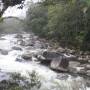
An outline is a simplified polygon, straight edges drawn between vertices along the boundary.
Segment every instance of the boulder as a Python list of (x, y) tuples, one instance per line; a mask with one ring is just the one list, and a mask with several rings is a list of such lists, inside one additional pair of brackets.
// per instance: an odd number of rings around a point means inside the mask
[(34, 46), (34, 42), (32, 41), (26, 41), (25, 44), (25, 46)]
[(86, 68), (84, 67), (77, 67), (76, 70), (78, 74), (80, 74), (84, 75), (88, 72), (86, 72)]
[(90, 64), (86, 64), (86, 69), (90, 70)]
[(0, 53), (3, 55), (8, 55), (8, 51), (6, 50), (0, 49)]
[(22, 58), (26, 60), (31, 60), (32, 59), (32, 55), (30, 54), (24, 54), (23, 53)]
[(82, 57), (78, 57), (78, 59), (77, 60), (81, 63), (88, 63), (88, 60), (87, 59)]
[(77, 52), (74, 50), (68, 49), (65, 51), (71, 54), (75, 54)]
[(47, 60), (53, 60), (53, 58), (56, 58), (60, 56), (60, 54), (56, 52), (44, 51), (42, 56)]
[(87, 70), (87, 76), (90, 76), (90, 70)]
[(63, 56), (60, 56), (55, 58), (51, 61), (50, 66), (50, 68), (55, 70), (64, 71), (68, 71), (68, 69), (69, 61), (67, 60), (68, 59)]
[(65, 49), (60, 47), (57, 49), (57, 52), (62, 53), (66, 52), (65, 51)]
[(69, 67), (74, 68), (74, 67), (78, 67), (80, 64), (80, 62), (76, 61), (69, 61)]
[(22, 45), (20, 46), (25, 46), (25, 41), (21, 39), (19, 40), (17, 40), (17, 44)]

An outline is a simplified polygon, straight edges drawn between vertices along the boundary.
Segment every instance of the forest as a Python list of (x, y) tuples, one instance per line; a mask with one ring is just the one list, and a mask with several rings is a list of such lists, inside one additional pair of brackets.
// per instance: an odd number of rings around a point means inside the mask
[(43, 0), (43, 2), (41, 2), (36, 5), (32, 4), (29, 10), (28, 9), (27, 18), (28, 28), (41, 37), (48, 39), (46, 40), (51, 40), (59, 45), (63, 47), (67, 47), (72, 49), (76, 49), (84, 51), (90, 51), (90, 1), (88, 0)]

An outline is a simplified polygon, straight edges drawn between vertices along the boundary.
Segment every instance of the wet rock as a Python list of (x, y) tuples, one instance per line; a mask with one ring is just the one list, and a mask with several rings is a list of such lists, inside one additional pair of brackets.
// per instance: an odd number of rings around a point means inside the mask
[(44, 51), (42, 56), (47, 60), (53, 60), (51, 59), (56, 58), (60, 56), (60, 54), (56, 52)]
[(0, 53), (3, 55), (8, 55), (8, 51), (6, 50), (0, 49)]
[(65, 49), (60, 47), (60, 48), (57, 49), (57, 52), (62, 53), (66, 52), (65, 51)]
[(69, 61), (69, 72), (74, 73), (84, 73), (84, 69), (81, 67), (80, 66), (80, 62), (76, 61)]
[(30, 54), (23, 54), (21, 57), (26, 60), (31, 60), (32, 59), (32, 55)]
[(77, 61), (77, 57), (74, 55), (67, 53), (62, 54), (70, 61)]
[(77, 52), (74, 50), (68, 49), (65, 51), (71, 54), (75, 54)]
[(87, 70), (87, 76), (90, 76), (90, 70)]
[(32, 41), (26, 41), (25, 44), (25, 46), (34, 46), (34, 42)]
[(6, 40), (6, 39), (1, 37), (0, 40)]
[(86, 68), (84, 67), (77, 67), (76, 69), (78, 74), (86, 75), (87, 71), (86, 73)]
[(77, 74), (78, 73), (76, 68), (72, 68), (70, 67), (68, 68), (70, 73), (75, 74)]
[(74, 67), (78, 67), (80, 64), (80, 62), (74, 61), (69, 61), (69, 67), (74, 68)]
[(20, 34), (17, 34), (15, 37), (15, 38), (22, 39), (24, 37)]
[(22, 48), (20, 47), (15, 46), (11, 48), (14, 50), (18, 50), (22, 51)]
[(56, 58), (55, 58), (51, 61), (50, 68), (55, 70), (64, 71), (68, 71), (68, 68), (69, 62), (65, 57), (61, 56)]
[(88, 60), (89, 65), (90, 64), (90, 60)]
[(22, 46), (25, 46), (25, 41), (21, 39), (17, 41), (17, 45), (18, 44)]
[[(61, 53), (60, 53), (56, 51), (47, 51), (43, 52), (43, 55), (41, 55), (45, 58), (40, 60), (42, 61), (40, 62), (44, 61), (42, 62), (47, 62), (47, 60), (49, 64), (50, 62), (50, 68), (55, 70), (64, 71), (68, 71), (68, 67), (70, 64), (69, 63), (72, 59), (72, 62), (75, 58), (76, 60), (76, 57), (72, 55), (68, 55)], [(78, 63), (80, 64), (79, 61)], [(74, 64), (75, 64), (75, 63), (74, 62)], [(73, 65), (72, 64), (72, 66), (73, 66)]]
[(67, 80), (69, 77), (70, 76), (66, 73), (62, 74), (64, 73), (61, 73), (57, 75), (57, 79), (63, 80)]
[(20, 62), (24, 61), (20, 58), (16, 58), (16, 61)]
[(80, 55), (78, 58), (78, 61), (82, 63), (88, 63), (90, 59), (90, 56), (88, 55), (82, 54), (84, 55)]
[(37, 40), (36, 42), (35, 40), (35, 44), (34, 47), (37, 48), (42, 48), (41, 42)]
[(86, 81), (87, 88), (88, 87), (90, 87), (90, 79), (89, 77)]
[(86, 66), (86, 69), (90, 70), (90, 64), (86, 64), (85, 68)]

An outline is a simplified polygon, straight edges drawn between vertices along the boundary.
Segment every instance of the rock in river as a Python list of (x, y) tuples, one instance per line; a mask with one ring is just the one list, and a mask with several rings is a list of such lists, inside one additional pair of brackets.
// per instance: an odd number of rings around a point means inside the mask
[(63, 56), (58, 56), (60, 57), (55, 58), (52, 60), (50, 65), (51, 69), (62, 71), (68, 71), (68, 69), (69, 61), (67, 60), (68, 59)]
[(8, 51), (6, 50), (0, 49), (0, 53), (3, 55), (8, 55)]
[(15, 46), (11, 48), (14, 50), (20, 50), (21, 52), (22, 48)]
[(24, 54), (23, 53), (22, 58), (26, 60), (31, 60), (32, 59), (32, 55), (30, 54)]

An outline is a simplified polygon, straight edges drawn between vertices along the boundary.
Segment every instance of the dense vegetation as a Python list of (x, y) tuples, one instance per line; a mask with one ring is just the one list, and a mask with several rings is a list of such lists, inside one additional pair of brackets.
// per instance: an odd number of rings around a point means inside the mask
[(27, 19), (28, 27), (29, 31), (30, 29), (41, 37), (43, 37), (47, 39), (52, 40), (59, 43), (61, 46), (66, 47), (82, 50), (90, 50), (90, 18), (90, 1), (88, 0), (43, 0), (43, 2), (39, 2), (38, 4), (33, 4), (31, 5), (29, 11), (28, 9)]
[(12, 6), (17, 4), (21, 4), (22, 1), (25, 1), (23, 0), (2, 0), (3, 3), (7, 6)]
[(0, 90), (35, 90), (33, 89), (37, 90), (41, 87), (41, 83), (39, 79), (38, 74), (34, 71), (31, 72), (33, 73), (28, 73), (29, 77), (28, 78), (24, 76), (22, 76), (22, 75), (18, 73), (14, 73), (10, 74), (10, 78), (9, 79), (0, 81)]

